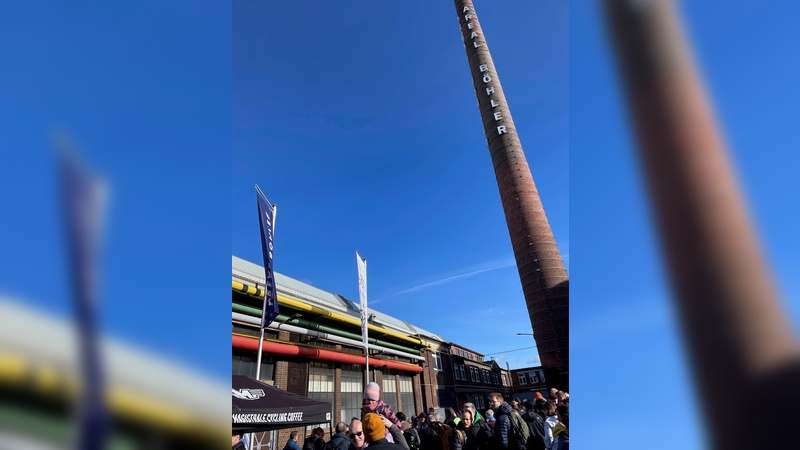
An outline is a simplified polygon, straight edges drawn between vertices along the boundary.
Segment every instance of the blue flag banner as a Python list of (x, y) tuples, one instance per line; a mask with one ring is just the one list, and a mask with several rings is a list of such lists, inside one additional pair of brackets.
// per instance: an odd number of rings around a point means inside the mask
[(271, 322), (278, 316), (279, 312), (273, 266), (273, 256), (275, 220), (273, 207), (268, 201), (260, 189), (256, 185), (258, 210), (265, 274), (265, 299), (262, 314), (262, 329), (268, 327)]
[(86, 172), (70, 149), (62, 144), (58, 151), (62, 199), (67, 241), (69, 264), (78, 324), (82, 373), (82, 387), (81, 398), (78, 404), (78, 424), (76, 448), (83, 450), (106, 449), (106, 439), (111, 429), (105, 399), (105, 383), (100, 352), (98, 346), (99, 340), (95, 317), (98, 283), (98, 244), (105, 203), (105, 185)]

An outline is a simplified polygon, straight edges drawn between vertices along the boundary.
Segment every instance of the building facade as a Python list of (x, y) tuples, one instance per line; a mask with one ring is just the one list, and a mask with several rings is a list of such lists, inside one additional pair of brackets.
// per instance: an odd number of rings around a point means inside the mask
[[(361, 335), (360, 315), (357, 304), (339, 295), (327, 292), (275, 272), (280, 313), (265, 331), (259, 380), (297, 394), (331, 403), (331, 423), (259, 434), (249, 448), (276, 450), (283, 447), (291, 431), (297, 431), (304, 437), (316, 426), (320, 426), (327, 431), (340, 421), (348, 422), (354, 417), (360, 418), (362, 395), (366, 382), (366, 361)], [(475, 403), (482, 410), (487, 407), (486, 394), (493, 391), (510, 392), (512, 375), (492, 361), (484, 362), (483, 355), (448, 341), (443, 337), (391, 316), (370, 309), (369, 314), (369, 381), (376, 381), (382, 387), (382, 398), (397, 412), (401, 411), (410, 417), (430, 408), (460, 407), (467, 401)], [(255, 378), (264, 282), (264, 267), (233, 256), (232, 264), (232, 374)]]
[(559, 390), (559, 386), (547, 386), (546, 370), (539, 366), (530, 367), (511, 370), (511, 378), (514, 392), (513, 396), (525, 400), (525, 399), (533, 401), (536, 392), (540, 392), (547, 399), (549, 395), (549, 387), (555, 387)]

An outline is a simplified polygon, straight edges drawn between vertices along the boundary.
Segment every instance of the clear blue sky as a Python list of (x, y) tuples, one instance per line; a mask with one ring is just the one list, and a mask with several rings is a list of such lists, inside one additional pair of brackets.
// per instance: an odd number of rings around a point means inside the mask
[(70, 297), (51, 132), (56, 126), (71, 135), (87, 164), (107, 180), (111, 194), (103, 242), (98, 322), (103, 333), (147, 349), (225, 382), (230, 375), (230, 241), (229, 198), (230, 184), (230, 7), (209, 2), (145, 2), (104, 4), (100, 3), (27, 2), (3, 4), (0, 46), (4, 66), (0, 76), (2, 161), (0, 165), (0, 189), (3, 193), (3, 222), (0, 240), (0, 293), (69, 320), (74, 313)]
[[(580, 448), (607, 449), (644, 442), (647, 449), (702, 449), (702, 425), (694, 408), (693, 394), (657, 248), (618, 83), (597, 2), (576, 1), (570, 5), (570, 141), (572, 280), (571, 305), (571, 388), (574, 398), (571, 426), (590, 442)], [(800, 115), (800, 93), (796, 85), (800, 72), (794, 44), (800, 40), (800, 31), (792, 19), (798, 15), (796, 2), (711, 2), (680, 2), (687, 32), (735, 165), (754, 220), (795, 328), (800, 320), (800, 285), (798, 281), (798, 216), (794, 211), (800, 189), (796, 180), (797, 119)]]
[[(235, 0), (233, 14), (233, 109), (232, 250), (235, 255), (262, 265), (254, 186), (257, 182), (270, 201), (278, 205), (275, 240), (275, 271), (358, 301), (356, 250), (367, 260), (369, 306), (484, 354), (534, 346), (531, 336), (516, 336), (531, 330), (483, 130), (453, 2), (336, 2), (301, 6), (296, 3)], [(569, 258), (568, 62), (567, 5), (562, 2), (477, 2), (476, 8), (529, 163), (561, 251)], [(514, 368), (539, 364), (535, 349), (496, 355)]]
[[(233, 30), (237, 49), (231, 66), (231, 7), (226, 2), (147, 2), (68, 5), (57, 3), (6, 2), (0, 15), (4, 69), (0, 74), (3, 222), (0, 238), (0, 292), (66, 317), (71, 317), (48, 131), (59, 124), (74, 137), (89, 164), (108, 178), (112, 196), (105, 239), (100, 319), (103, 330), (226, 380), (230, 369), (230, 254), (261, 262), (253, 186), (256, 182), (279, 208), (276, 235), (276, 270), (324, 289), (357, 299), (355, 249), (369, 260), (369, 291), (374, 307), (486, 353), (524, 347), (532, 342), (514, 334), (530, 330), (515, 269), (513, 261), (452, 2), (300, 7), (288, 2), (264, 2), (271, 21), (259, 26), (259, 11), (236, 16), (259, 35)], [(572, 2), (568, 22), (565, 3), (547, 0), (534, 2), (479, 2), (476, 6), (530, 164), (571, 277), (573, 435), (594, 449), (617, 448), (620, 442), (647, 442), (647, 448), (701, 448), (691, 390), (647, 211), (614, 71), (595, 2)], [(800, 322), (798, 274), (796, 143), (800, 70), (794, 43), (800, 41), (796, 2), (683, 2), (685, 22), (751, 211), (794, 326)], [(527, 365), (532, 356), (519, 352), (506, 354), (513, 365)]]

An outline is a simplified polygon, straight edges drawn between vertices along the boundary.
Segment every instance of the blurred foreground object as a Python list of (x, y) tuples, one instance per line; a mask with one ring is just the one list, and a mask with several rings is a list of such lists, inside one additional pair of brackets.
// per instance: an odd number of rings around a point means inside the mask
[(96, 307), (98, 302), (99, 262), (99, 243), (106, 201), (106, 185), (96, 177), (88, 173), (81, 164), (65, 136), (61, 136), (56, 143), (59, 162), (60, 184), (68, 252), (68, 266), (70, 270), (78, 325), (83, 384), (81, 398), (77, 405), (78, 426), (75, 447), (80, 450), (100, 450), (106, 448), (106, 440), (109, 433), (109, 420), (106, 405), (103, 366), (97, 347)]
[[(104, 338), (97, 341), (98, 349), (105, 363), (107, 412), (112, 425), (104, 448), (111, 449), (140, 449), (145, 450), (190, 448), (198, 450), (224, 448), (230, 426), (227, 420), (231, 410), (219, 406), (227, 401), (228, 384), (207, 379), (190, 370), (151, 353), (146, 353), (119, 342)], [(32, 309), (19, 300), (0, 297), (0, 429), (0, 445), (14, 443), (12, 448), (25, 449), (73, 449), (72, 414), (83, 383), (78, 355), (78, 331), (71, 323), (49, 316), (42, 311)]]
[[(659, 228), (661, 243), (711, 444), (717, 449), (785, 448), (797, 417), (796, 406), (800, 396), (800, 352), (784, 313), (745, 206), (722, 140), (672, 0), (605, 0), (605, 12), (623, 81), (630, 115), (638, 143), (640, 159), (648, 185), (652, 209)], [(746, 399), (758, 398), (759, 410), (769, 413), (770, 430), (753, 431), (754, 417)]]

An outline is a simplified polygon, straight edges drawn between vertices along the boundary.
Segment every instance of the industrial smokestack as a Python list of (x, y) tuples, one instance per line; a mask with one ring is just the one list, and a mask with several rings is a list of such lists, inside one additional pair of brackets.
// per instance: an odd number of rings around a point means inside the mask
[(535, 185), (490, 54), (487, 43), (471, 0), (456, 0), (455, 4), (485, 133), (494, 168), (503, 207), (525, 299), (542, 366), (547, 370), (550, 384), (564, 390), (568, 390), (569, 347), (569, 278)]

